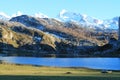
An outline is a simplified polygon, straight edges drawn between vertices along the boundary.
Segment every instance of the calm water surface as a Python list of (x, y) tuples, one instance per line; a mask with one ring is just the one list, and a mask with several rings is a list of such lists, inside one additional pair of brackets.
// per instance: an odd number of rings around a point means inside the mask
[(0, 61), (1, 60), (11, 63), (23, 64), (38, 65), (47, 66), (62, 67), (83, 67), (95, 69), (101, 69), (116, 70), (120, 70), (120, 58), (41, 58), (25, 57), (0, 57)]

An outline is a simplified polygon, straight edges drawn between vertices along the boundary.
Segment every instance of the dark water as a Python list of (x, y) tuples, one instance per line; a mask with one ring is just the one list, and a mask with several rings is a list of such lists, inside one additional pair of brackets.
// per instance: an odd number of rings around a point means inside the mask
[(83, 67), (95, 69), (101, 69), (116, 70), (120, 70), (120, 58), (40, 58), (24, 57), (0, 57), (0, 61), (1, 60), (11, 63), (24, 64), (38, 65), (47, 66), (62, 67)]

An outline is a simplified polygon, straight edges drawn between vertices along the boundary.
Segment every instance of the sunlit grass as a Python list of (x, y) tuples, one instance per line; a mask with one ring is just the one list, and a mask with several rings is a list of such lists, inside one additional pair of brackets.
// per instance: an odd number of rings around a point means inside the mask
[(101, 73), (101, 71), (99, 70), (95, 70), (83, 68), (63, 68), (53, 67), (37, 66), (27, 65), (23, 65), (7, 64), (0, 64), (0, 80), (21, 80), (19, 79), (26, 80), (36, 80), (40, 79), (45, 80), (74, 80), (72, 79), (77, 80), (81, 80), (79, 79), (86, 80), (120, 80), (120, 72), (116, 72), (114, 71), (111, 73)]

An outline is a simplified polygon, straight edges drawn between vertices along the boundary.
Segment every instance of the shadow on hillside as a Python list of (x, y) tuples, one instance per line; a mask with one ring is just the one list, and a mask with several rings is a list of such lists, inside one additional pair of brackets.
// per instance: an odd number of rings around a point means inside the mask
[[(39, 57), (43, 57), (47, 56), (46, 54), (48, 54), (55, 53), (55, 49), (52, 47), (48, 45), (44, 44), (36, 44), (28, 45), (28, 44), (21, 46), (18, 48), (16, 48), (9, 44), (5, 43), (0, 43), (0, 55), (5, 56), (24, 56), (28, 57), (26, 56)], [(48, 55), (49, 56), (47, 57), (51, 56), (52, 55)]]
[(93, 76), (95, 75), (91, 76), (68, 76), (70, 75), (66, 76), (35, 76), (25, 75), (27, 76), (19, 75), (1, 75), (0, 78), (0, 80), (120, 80), (120, 77), (107, 77)]
[(114, 54), (109, 53), (107, 54), (103, 54), (101, 53), (107, 50), (110, 50), (112, 47), (112, 45), (108, 44), (105, 45), (100, 47), (96, 46), (74, 46), (70, 44), (67, 44), (62, 42), (60, 43), (56, 43), (56, 49), (51, 46), (50, 46), (46, 44), (36, 44), (28, 45), (28, 44), (21, 46), (18, 48), (14, 48), (12, 45), (4, 43), (0, 43), (0, 55), (3, 56), (18, 56), (33, 57), (58, 57), (62, 58), (71, 57), (71, 58), (75, 57), (73, 58), (78, 57), (118, 57), (120, 56), (119, 53), (120, 50), (118, 48), (118, 52), (115, 53), (117, 54), (112, 53)]

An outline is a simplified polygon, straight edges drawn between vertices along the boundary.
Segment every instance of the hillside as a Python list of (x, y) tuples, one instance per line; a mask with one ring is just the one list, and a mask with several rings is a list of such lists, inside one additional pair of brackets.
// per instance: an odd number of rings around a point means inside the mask
[(102, 45), (102, 42), (96, 39), (95, 34), (96, 36), (96, 31), (94, 29), (88, 28), (84, 28), (84, 26), (76, 24), (77, 23), (72, 22), (68, 22), (64, 23), (56, 20), (57, 19), (45, 18), (37, 18), (25, 15), (20, 16), (16, 17), (15, 17), (10, 20), (11, 21), (19, 22), (27, 26), (28, 27), (36, 28), (37, 29), (41, 30), (45, 32), (47, 32), (54, 35), (54, 36), (58, 36), (58, 37), (66, 39), (70, 41), (74, 41), (78, 43), (80, 42), (78, 41), (82, 41), (86, 39), (87, 41), (96, 45)]
[[(55, 50), (56, 48), (55, 42), (58, 42), (59, 44), (60, 40), (51, 35), (44, 33), (43, 31), (32, 28), (29, 28), (19, 23), (13, 22), (7, 22), (9, 23), (2, 22), (5, 24), (0, 23), (3, 24), (0, 27), (0, 36), (1, 34), (0, 40), (2, 48), (3, 49), (10, 49), (9, 47), (17, 49), (21, 49), (32, 50), (39, 50), (41, 47), (42, 45), (44, 49), (45, 45), (49, 51), (49, 49)], [(5, 46), (6, 44), (6, 48)]]
[(0, 20), (0, 49), (3, 53), (7, 53), (7, 55), (29, 56), (44, 57), (42, 56), (65, 57), (72, 57), (89, 56), (93, 56), (97, 54), (100, 48), (99, 47), (99, 46), (103, 46), (107, 44), (109, 42), (109, 38), (116, 38), (117, 40), (117, 31), (109, 31), (109, 32), (106, 30), (99, 30), (99, 31), (93, 28), (89, 28), (88, 26), (84, 26), (76, 23), (77, 22), (72, 21), (66, 22), (62, 22), (56, 19), (50, 18), (42, 18), (25, 15), (21, 15), (21, 16), (14, 17), (9, 20)]

